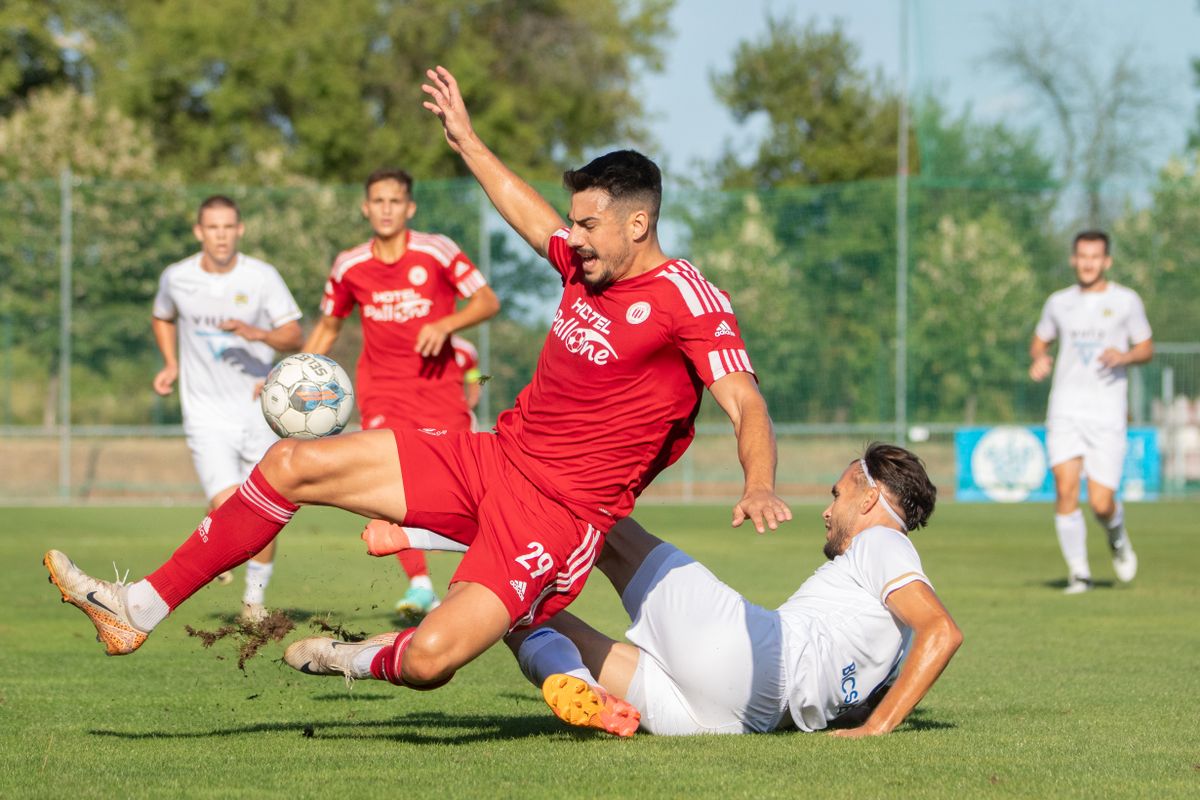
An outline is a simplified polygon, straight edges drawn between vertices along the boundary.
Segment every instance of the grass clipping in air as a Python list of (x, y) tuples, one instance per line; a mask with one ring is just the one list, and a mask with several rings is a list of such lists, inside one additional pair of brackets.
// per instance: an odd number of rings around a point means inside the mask
[(241, 620), (213, 631), (198, 630), (189, 625), (185, 625), (185, 629), (189, 636), (199, 638), (204, 648), (211, 648), (214, 643), (229, 636), (234, 636), (240, 643), (237, 666), (244, 672), (246, 663), (257, 654), (263, 646), (270, 642), (279, 642), (295, 628), (294, 623), (282, 610), (272, 610), (263, 620), (254, 622)]
[[(189, 625), (184, 626), (189, 636), (200, 639), (203, 648), (211, 648), (215, 642), (232, 636), (241, 643), (238, 652), (237, 667), (245, 673), (245, 664), (270, 642), (279, 642), (296, 628), (293, 622), (282, 610), (273, 610), (261, 621), (254, 622), (239, 620), (232, 624), (223, 626), (215, 631), (198, 630)], [(329, 633), (343, 641), (356, 642), (366, 639), (366, 632), (352, 632), (326, 618), (317, 618), (310, 620), (310, 626), (323, 633)]]

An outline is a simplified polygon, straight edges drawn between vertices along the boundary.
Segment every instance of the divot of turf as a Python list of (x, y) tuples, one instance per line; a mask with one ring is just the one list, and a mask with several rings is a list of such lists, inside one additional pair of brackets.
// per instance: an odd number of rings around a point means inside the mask
[(211, 648), (214, 643), (229, 636), (233, 636), (241, 641), (237, 666), (244, 672), (246, 662), (255, 656), (263, 646), (270, 642), (278, 642), (294, 629), (294, 624), (283, 611), (273, 610), (261, 621), (253, 622), (240, 620), (232, 625), (223, 626), (215, 631), (198, 630), (189, 625), (185, 625), (185, 629), (189, 636), (199, 638), (203, 647)]
[(342, 624), (331, 622), (328, 618), (322, 617), (317, 617), (310, 620), (310, 625), (315, 629), (324, 633), (330, 633), (342, 641), (351, 642), (359, 642), (367, 639), (367, 633), (364, 631), (354, 632), (348, 631)]

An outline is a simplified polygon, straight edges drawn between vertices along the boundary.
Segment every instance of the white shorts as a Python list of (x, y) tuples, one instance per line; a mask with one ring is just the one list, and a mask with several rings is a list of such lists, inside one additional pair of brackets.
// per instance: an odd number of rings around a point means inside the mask
[(249, 475), (252, 469), (263, 457), (269, 447), (279, 440), (262, 416), (250, 416), (241, 424), (227, 422), (206, 424), (198, 422), (184, 423), (186, 440), (206, 498), (210, 500), (223, 490), (240, 485)]
[(1048, 419), (1046, 429), (1046, 445), (1051, 467), (1076, 458), (1083, 457), (1083, 471), (1088, 479), (1115, 491), (1120, 485), (1127, 445), (1127, 434), (1125, 425), (1107, 425), (1093, 421), (1062, 417)]
[(709, 570), (670, 544), (662, 544), (650, 553), (627, 587), (621, 600), (633, 621), (626, 637), (642, 651), (626, 699), (641, 711), (641, 729), (658, 735), (677, 735), (766, 732), (776, 729), (786, 713), (786, 672), (783, 655), (781, 622), (778, 614), (754, 605), (719, 580)]

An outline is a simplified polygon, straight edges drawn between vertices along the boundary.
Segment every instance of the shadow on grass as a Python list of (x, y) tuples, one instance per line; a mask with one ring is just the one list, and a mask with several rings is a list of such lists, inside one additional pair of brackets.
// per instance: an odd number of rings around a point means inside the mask
[(955, 723), (934, 719), (930, 719), (928, 713), (920, 708), (915, 708), (895, 732), (902, 732), (909, 730), (916, 732), (938, 730), (950, 730), (958, 727)]
[(334, 720), (269, 723), (191, 731), (181, 730), (124, 731), (100, 729), (88, 730), (90, 735), (128, 740), (181, 739), (202, 739), (280, 733), (293, 733), (300, 737), (322, 740), (363, 739), (377, 739), (415, 744), (448, 745), (464, 745), (478, 742), (525, 738), (555, 733), (576, 733), (584, 737), (612, 738), (600, 732), (566, 728), (550, 714), (524, 715), (513, 717), (490, 717), (470, 715), (451, 715), (441, 712), (418, 712), (388, 720), (360, 721)]
[[(1041, 585), (1047, 588), (1061, 590), (1065, 589), (1068, 584), (1068, 580), (1064, 578), (1057, 579), (1041, 582)], [(1110, 589), (1116, 586), (1116, 582), (1110, 579), (1093, 579), (1092, 584), (1094, 588), (1103, 588)]]

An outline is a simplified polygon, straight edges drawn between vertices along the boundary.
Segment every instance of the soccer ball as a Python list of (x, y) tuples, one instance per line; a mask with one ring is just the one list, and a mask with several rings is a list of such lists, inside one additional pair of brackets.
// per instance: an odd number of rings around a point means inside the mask
[(261, 395), (261, 405), (266, 420), (275, 433), (284, 438), (312, 439), (335, 434), (341, 431), (349, 421), (354, 405), (353, 387), (345, 370), (333, 360), (322, 355), (300, 353), (286, 357), (273, 367), (266, 380)]

